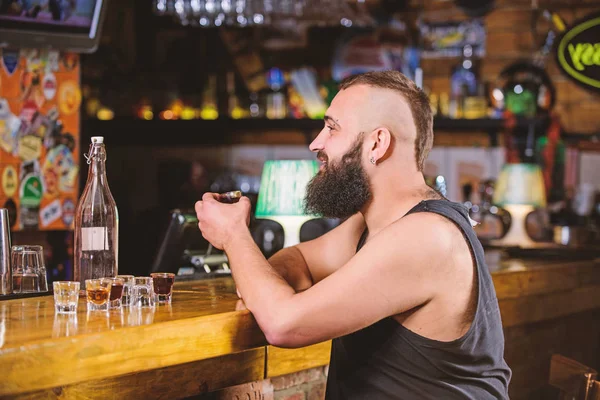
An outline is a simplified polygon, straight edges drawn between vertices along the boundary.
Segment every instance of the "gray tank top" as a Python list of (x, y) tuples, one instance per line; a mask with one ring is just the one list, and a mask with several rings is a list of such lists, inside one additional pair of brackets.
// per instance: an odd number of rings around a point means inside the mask
[[(430, 212), (439, 214), (453, 221), (462, 231), (470, 247), (477, 266), (478, 282), (478, 298), (474, 319), (467, 333), (460, 338), (450, 342), (442, 342), (426, 338), (411, 331), (390, 316), (370, 326), (345, 336), (333, 340), (326, 393), (326, 400), (381, 399), (508, 399), (508, 386), (512, 373), (504, 359), (504, 339), (499, 308), (492, 279), (484, 260), (484, 251), (469, 221), (467, 209), (462, 205), (445, 200), (424, 200), (407, 213)], [(358, 252), (366, 239), (366, 230), (357, 247)]]

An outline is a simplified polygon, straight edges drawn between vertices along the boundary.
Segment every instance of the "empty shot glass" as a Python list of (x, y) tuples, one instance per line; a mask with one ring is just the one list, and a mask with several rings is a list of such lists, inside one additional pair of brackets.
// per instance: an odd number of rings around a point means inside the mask
[(135, 279), (134, 275), (118, 275), (115, 277), (123, 279), (124, 282), (123, 287), (123, 292), (122, 296), (121, 303), (123, 307), (130, 306), (133, 298), (132, 294), (134, 283), (134, 279)]
[(153, 286), (152, 277), (135, 277), (134, 281), (133, 292), (133, 296), (132, 307), (155, 307), (155, 302)]
[(112, 277), (108, 277), (106, 278), (100, 278), (107, 281), (108, 281), (110, 285), (109, 305), (108, 308), (111, 309), (121, 308), (122, 302), (122, 297), (124, 286), (124, 281), (122, 278)]
[(155, 273), (150, 273), (153, 281), (153, 287), (156, 298), (159, 304), (170, 304), (172, 296), (172, 290), (174, 282), (175, 277), (175, 273), (162, 273), (159, 272)]
[(93, 311), (107, 311), (111, 289), (111, 282), (103, 278), (98, 279), (93, 279), (85, 280), (85, 284), (87, 303), (87, 309)]
[(80, 282), (66, 281), (55, 281), (53, 284), (53, 293), (56, 313), (60, 313), (69, 314), (77, 312), (78, 301), (78, 297), (80, 286)]

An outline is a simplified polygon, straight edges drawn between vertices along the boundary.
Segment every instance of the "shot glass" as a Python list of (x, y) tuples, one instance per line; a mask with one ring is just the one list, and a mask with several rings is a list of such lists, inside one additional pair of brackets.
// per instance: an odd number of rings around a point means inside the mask
[(109, 300), (111, 291), (111, 282), (103, 278), (98, 279), (93, 279), (85, 280), (86, 288), (87, 307), (88, 311), (108, 311)]
[(172, 290), (174, 282), (175, 277), (175, 273), (150, 273), (153, 281), (153, 287), (156, 298), (159, 304), (170, 304), (172, 296)]
[(121, 303), (123, 307), (130, 306), (133, 298), (132, 294), (135, 276), (131, 275), (118, 275), (115, 277), (123, 279), (124, 282), (123, 287), (123, 292), (122, 296)]
[(100, 278), (109, 282), (110, 288), (109, 302), (108, 309), (114, 309), (121, 308), (122, 302), (122, 296), (124, 288), (124, 280), (121, 278), (116, 278), (109, 277), (105, 278)]
[(133, 292), (133, 296), (132, 307), (155, 307), (155, 302), (153, 286), (152, 277), (135, 277), (134, 280)]
[(56, 313), (67, 314), (77, 313), (78, 297), (80, 287), (80, 282), (66, 281), (54, 281), (53, 286), (55, 309)]

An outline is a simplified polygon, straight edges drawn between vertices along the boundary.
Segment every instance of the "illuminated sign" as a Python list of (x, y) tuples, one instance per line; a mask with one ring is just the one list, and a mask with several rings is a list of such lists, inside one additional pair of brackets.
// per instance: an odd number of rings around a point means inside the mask
[(591, 90), (600, 91), (600, 13), (594, 13), (577, 22), (563, 34), (558, 44), (557, 51), (557, 62), (563, 72), (570, 78), (580, 85)]

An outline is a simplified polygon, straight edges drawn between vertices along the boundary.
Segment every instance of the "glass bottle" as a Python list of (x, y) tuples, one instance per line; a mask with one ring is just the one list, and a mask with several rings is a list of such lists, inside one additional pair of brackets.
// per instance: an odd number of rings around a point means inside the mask
[(87, 182), (77, 206), (76, 210), (74, 230), (74, 280), (80, 282), (81, 293), (85, 293), (85, 280), (104, 277), (115, 277), (118, 273), (118, 212), (115, 202), (108, 185), (105, 168), (106, 152), (102, 136), (92, 137), (92, 142), (86, 158), (89, 166)]
[(286, 118), (286, 110), (287, 106), (286, 101), (286, 97), (282, 89), (285, 83), (285, 79), (282, 71), (277, 68), (271, 68), (268, 73), (267, 78), (267, 84), (269, 85), (270, 91), (267, 96), (267, 108), (266, 113), (268, 119), (281, 119)]

